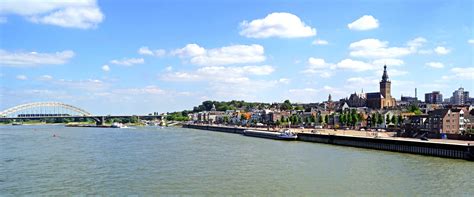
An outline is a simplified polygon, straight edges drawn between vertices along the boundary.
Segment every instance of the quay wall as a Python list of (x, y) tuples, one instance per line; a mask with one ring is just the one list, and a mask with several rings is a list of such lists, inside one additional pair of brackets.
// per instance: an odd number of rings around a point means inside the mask
[[(298, 141), (322, 143), (329, 144), (346, 146), (372, 149), (406, 153), (449, 158), (462, 159), (474, 161), (474, 146), (471, 146), (459, 144), (451, 144), (430, 142), (418, 141), (414, 141), (398, 139), (376, 138), (351, 136), (331, 135), (307, 133), (298, 133)], [(233, 127), (212, 126), (208, 125), (196, 125), (186, 124), (182, 127), (188, 128), (221, 132), (239, 134), (243, 134), (245, 128)]]
[(184, 123), (183, 128), (188, 128), (206, 130), (215, 131), (219, 132), (232, 133), (239, 134), (243, 134), (244, 130), (246, 130), (245, 128), (233, 127), (214, 126), (208, 125), (197, 125), (189, 124), (185, 124)]
[(357, 137), (350, 136), (328, 135), (318, 134), (300, 133), (298, 136), (298, 140), (303, 141), (338, 145), (355, 147), (372, 149), (390, 151), (396, 152), (417, 154), (431, 156), (470, 160), (474, 160), (474, 146), (463, 145), (459, 144), (451, 144), (427, 142), (418, 142), (414, 141), (379, 138)]

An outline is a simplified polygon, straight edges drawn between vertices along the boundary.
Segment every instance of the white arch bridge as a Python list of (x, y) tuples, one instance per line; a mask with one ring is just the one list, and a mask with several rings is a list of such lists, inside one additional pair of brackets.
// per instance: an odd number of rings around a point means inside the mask
[(68, 118), (87, 118), (91, 119), (95, 121), (97, 125), (103, 125), (106, 119), (115, 118), (124, 118), (137, 117), (140, 119), (161, 119), (161, 116), (153, 115), (110, 115), (104, 116), (98, 115), (94, 115), (80, 108), (71, 105), (58, 102), (35, 102), (33, 103), (23, 104), (9, 108), (0, 112), (0, 121), (11, 120), (15, 121), (20, 120), (39, 120), (49, 118), (57, 118), (61, 119)]

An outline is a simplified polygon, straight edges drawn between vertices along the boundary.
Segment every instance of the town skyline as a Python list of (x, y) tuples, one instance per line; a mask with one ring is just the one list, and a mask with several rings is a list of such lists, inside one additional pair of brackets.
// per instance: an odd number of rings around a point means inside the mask
[[(472, 17), (472, 3), (465, 1), (444, 2), (440, 1), (421, 2), (395, 1), (366, 4), (362, 1), (350, 5), (337, 2), (307, 2), (299, 1), (290, 3), (254, 2), (201, 3), (197, 2), (148, 2), (134, 3), (86, 0), (69, 3), (6, 0), (0, 7), (0, 108), (4, 109), (24, 103), (43, 101), (57, 101), (80, 106), (96, 114), (111, 113), (127, 113), (131, 114), (179, 111), (191, 108), (206, 100), (226, 101), (235, 100), (270, 103), (281, 102), (288, 99), (296, 103), (312, 103), (325, 101), (330, 93), (335, 101), (347, 97), (354, 92), (378, 92), (384, 65), (387, 65), (393, 98), (399, 100), (401, 95), (414, 97), (417, 87), (419, 100), (423, 100), (425, 93), (440, 91), (446, 99), (460, 87), (472, 92), (474, 85), (474, 68), (472, 56), (474, 48)], [(421, 8), (425, 14), (419, 14)]]

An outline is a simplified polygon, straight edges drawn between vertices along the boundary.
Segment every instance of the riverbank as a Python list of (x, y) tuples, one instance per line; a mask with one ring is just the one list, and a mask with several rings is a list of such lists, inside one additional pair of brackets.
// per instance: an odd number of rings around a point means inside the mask
[[(300, 141), (322, 143), (372, 149), (408, 153), (450, 158), (470, 160), (474, 160), (474, 142), (470, 141), (448, 140), (435, 139), (428, 141), (424, 141), (419, 139), (409, 138), (393, 137), (393, 134), (388, 132), (370, 132), (350, 130), (339, 130), (317, 129), (292, 129), (292, 131), (298, 134), (297, 140)], [(236, 127), (213, 125), (201, 125), (187, 124), (182, 127), (204, 130), (239, 134), (243, 134), (243, 131), (247, 129), (258, 130), (267, 130), (260, 128)]]

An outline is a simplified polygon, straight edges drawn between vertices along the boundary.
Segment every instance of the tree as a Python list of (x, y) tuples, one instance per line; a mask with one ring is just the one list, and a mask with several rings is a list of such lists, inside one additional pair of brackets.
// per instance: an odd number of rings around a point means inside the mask
[(391, 120), (390, 114), (387, 114), (385, 119), (386, 121), (386, 125), (390, 124)]
[(396, 115), (393, 115), (391, 119), (391, 121), (394, 125), (398, 125), (398, 119)]
[(383, 123), (385, 118), (382, 114), (379, 113), (377, 116), (379, 116), (377, 118), (378, 122), (377, 122), (379, 125)]
[(317, 121), (320, 125), (321, 124), (323, 123), (323, 119), (322, 115), (319, 115)]
[(304, 107), (303, 106), (299, 106), (299, 105), (295, 107), (295, 110), (302, 111), (304, 110)]
[(343, 112), (343, 114), (340, 114), (339, 120), (342, 125), (345, 125), (346, 123), (346, 116)]
[(399, 125), (403, 124), (404, 120), (402, 116), (400, 114), (398, 117), (398, 121)]
[(420, 115), (422, 113), (418, 106), (414, 104), (412, 106), (411, 104), (408, 108), (408, 111), (411, 112), (415, 113), (415, 115)]
[(324, 121), (327, 125), (329, 121), (329, 115), (325, 115), (324, 117)]
[(315, 123), (316, 121), (316, 119), (314, 115), (311, 115), (310, 120), (311, 123)]
[(280, 107), (281, 110), (291, 110), (292, 108), (291, 102), (289, 100), (285, 100)]
[(372, 113), (371, 119), (372, 125), (376, 127), (377, 127), (378, 121), (378, 116), (379, 118), (378, 113), (374, 113), (373, 115)]
[(280, 120), (277, 120), (275, 124), (278, 126), (280, 126), (282, 124)]

